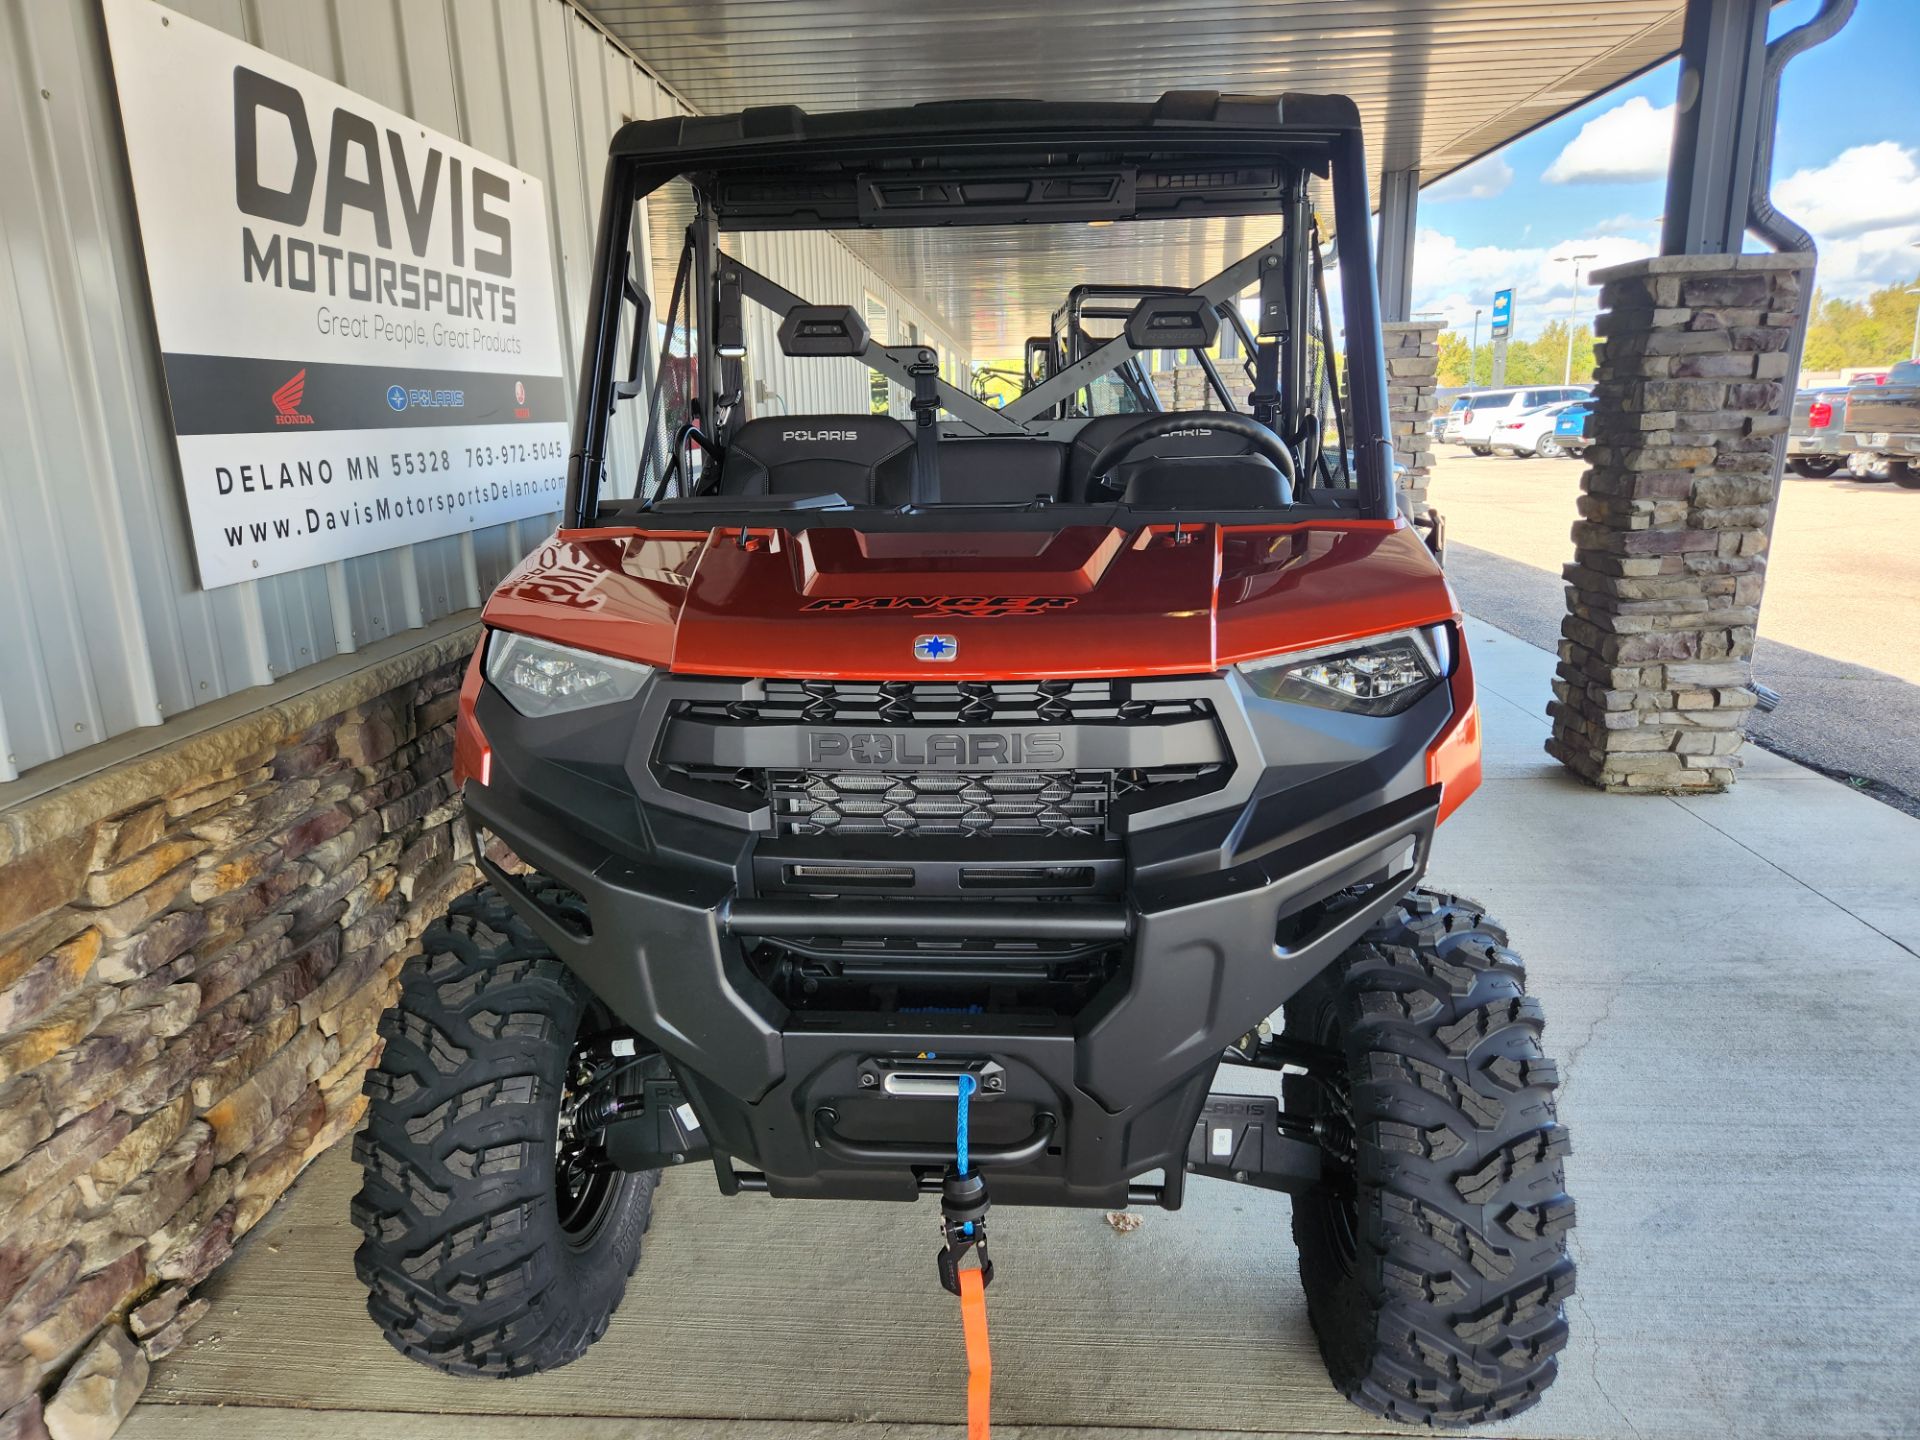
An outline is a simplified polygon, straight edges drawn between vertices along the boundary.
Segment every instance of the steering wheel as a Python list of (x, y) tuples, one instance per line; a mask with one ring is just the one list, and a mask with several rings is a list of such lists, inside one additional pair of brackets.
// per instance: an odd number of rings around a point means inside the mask
[(1269, 460), (1285, 475), (1290, 485), (1297, 481), (1297, 464), (1292, 451), (1282, 439), (1257, 421), (1238, 415), (1209, 415), (1202, 417), (1168, 415), (1147, 421), (1116, 438), (1097, 453), (1089, 468), (1089, 497), (1100, 491), (1113, 491), (1108, 474), (1139, 446), (1172, 434), (1203, 429), (1234, 435), (1251, 442), (1255, 451)]

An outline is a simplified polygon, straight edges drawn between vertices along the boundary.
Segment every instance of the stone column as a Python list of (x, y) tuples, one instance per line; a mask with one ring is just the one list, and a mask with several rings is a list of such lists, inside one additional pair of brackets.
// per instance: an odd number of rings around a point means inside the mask
[(1662, 793), (1723, 790), (1732, 784), (1752, 694), (1746, 690), (1779, 468), (1777, 437), (1785, 430), (1794, 387), (1787, 371), (1789, 343), (1806, 298), (1809, 262), (1799, 255), (1663, 256), (1595, 272), (1600, 291), (1598, 382), (1571, 565), (1566, 566), (1567, 600), (1547, 750), (1577, 775), (1604, 790)]
[(1434, 451), (1429, 425), (1435, 408), (1434, 394), (1437, 382), (1438, 338), (1445, 325), (1440, 321), (1393, 322), (1383, 325), (1391, 437), (1397, 462), (1405, 468), (1400, 480), (1404, 513), (1411, 518), (1425, 513)]

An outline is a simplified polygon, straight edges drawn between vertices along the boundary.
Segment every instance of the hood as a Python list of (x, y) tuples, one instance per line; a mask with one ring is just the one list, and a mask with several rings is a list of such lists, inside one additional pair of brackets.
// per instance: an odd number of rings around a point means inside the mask
[(1457, 608), (1437, 565), (1415, 533), (1399, 522), (1354, 521), (1267, 526), (1069, 526), (1053, 532), (933, 533), (820, 528), (796, 532), (726, 529), (698, 533), (626, 530), (562, 531), (538, 548), (499, 587), (484, 612), (488, 624), (689, 674), (790, 678), (991, 680), (1204, 673), (1243, 660), (1447, 619)]

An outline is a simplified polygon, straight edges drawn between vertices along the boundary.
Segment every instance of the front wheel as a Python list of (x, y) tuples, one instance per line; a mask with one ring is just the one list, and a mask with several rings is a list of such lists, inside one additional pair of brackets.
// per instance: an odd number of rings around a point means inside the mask
[[(396, 1350), (450, 1374), (504, 1378), (552, 1369), (578, 1358), (604, 1332), (638, 1260), (658, 1172), (628, 1173), (613, 1168), (594, 1139), (572, 1135), (571, 1114), (607, 1020), (596, 1001), (491, 886), (464, 895), (422, 935), (422, 953), (404, 968), (399, 1002), (382, 1020), (383, 1058), (367, 1078), (368, 1121), (354, 1148), (364, 1179), (351, 1213), (364, 1238), (356, 1254), (356, 1272), (369, 1289), (368, 1311)], [(544, 901), (563, 912), (578, 899), (554, 886)]]
[(1889, 477), (1899, 487), (1914, 490), (1920, 490), (1920, 471), (1910, 462), (1894, 462), (1888, 467)]
[(1534, 453), (1539, 457), (1552, 459), (1564, 457), (1567, 452), (1559, 442), (1551, 436), (1542, 436)]
[(1285, 1007), (1288, 1038), (1338, 1052), (1346, 1063), (1337, 1077), (1287, 1076), (1286, 1109), (1311, 1115), (1322, 1140), (1326, 1179), (1320, 1189), (1295, 1197), (1293, 1224), (1310, 1318), (1334, 1385), (1361, 1408), (1394, 1421), (1465, 1426), (1511, 1416), (1533, 1405), (1552, 1381), (1568, 1334), (1563, 1305), (1575, 1287), (1567, 1246), (1575, 1210), (1564, 1189), (1562, 1160), (1570, 1145), (1554, 1114), (1557, 1067), (1541, 1052), (1542, 1013), (1501, 930), (1471, 901), (1422, 889), (1413, 893)]

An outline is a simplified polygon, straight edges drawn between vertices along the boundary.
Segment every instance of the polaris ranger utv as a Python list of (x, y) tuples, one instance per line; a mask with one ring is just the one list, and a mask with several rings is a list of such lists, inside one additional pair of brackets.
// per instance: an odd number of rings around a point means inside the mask
[[(1335, 1385), (1362, 1408), (1408, 1422), (1466, 1424), (1519, 1412), (1552, 1381), (1573, 1280), (1552, 1064), (1506, 932), (1474, 902), (1421, 887), (1436, 828), (1479, 783), (1479, 719), (1460, 615), (1438, 562), (1397, 506), (1359, 118), (1347, 99), (1170, 94), (1153, 104), (987, 102), (820, 116), (785, 108), (627, 124), (612, 142), (562, 525), (494, 593), (460, 699), (455, 770), (485, 881), (428, 931), (384, 1027), (354, 1209), (370, 1313), (401, 1352), (454, 1374), (512, 1377), (568, 1363), (602, 1334), (634, 1271), (661, 1167), (704, 1163), (725, 1192), (794, 1200), (941, 1200), (940, 1279), (986, 1271), (986, 1203), (1179, 1209), (1190, 1175), (1288, 1193), (1309, 1314)], [(761, 231), (829, 231), (979, 308), (996, 303), (995, 254), (1044, 247), (1111, 268), (1106, 224), (1167, 226), (1167, 256), (1246, 254), (1189, 289), (1143, 288), (1119, 332), (996, 410), (942, 379), (933, 346), (884, 346), (846, 296), (799, 296), (747, 265)], [(1072, 396), (1151, 350), (1214, 351), (1223, 307), (1251, 315), (1255, 381), (1248, 412), (1073, 414)], [(903, 413), (751, 414), (774, 335), (784, 353), (857, 399), (896, 397)], [(1330, 199), (1341, 260), (1323, 262), (1310, 190)], [(666, 266), (648, 287), (635, 278), (643, 219)], [(1214, 1093), (1223, 1072), (1269, 1071), (1249, 1094)], [(1321, 272), (1338, 276), (1344, 365)]]

